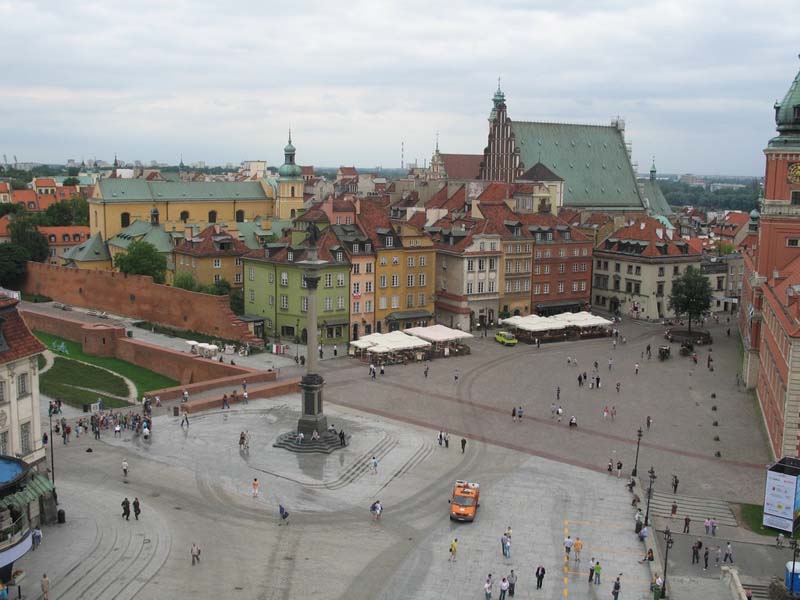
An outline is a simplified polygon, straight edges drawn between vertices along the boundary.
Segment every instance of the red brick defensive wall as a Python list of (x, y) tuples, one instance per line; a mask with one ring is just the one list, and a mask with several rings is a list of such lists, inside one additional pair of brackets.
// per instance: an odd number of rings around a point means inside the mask
[(62, 303), (135, 318), (179, 329), (198, 332), (226, 339), (247, 342), (252, 345), (263, 346), (263, 341), (250, 333), (248, 326), (231, 311), (228, 297), (199, 293), (154, 283), (151, 277), (105, 271), (77, 269), (32, 262), (27, 262), (27, 276), (23, 291), (47, 296)]

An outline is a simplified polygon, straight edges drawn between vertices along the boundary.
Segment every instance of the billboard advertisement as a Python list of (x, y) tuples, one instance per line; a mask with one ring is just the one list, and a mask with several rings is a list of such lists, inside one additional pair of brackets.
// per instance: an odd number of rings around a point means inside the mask
[(767, 471), (763, 516), (763, 524), (792, 533), (795, 513), (800, 511), (800, 501), (797, 494), (799, 482), (797, 477), (774, 471)]

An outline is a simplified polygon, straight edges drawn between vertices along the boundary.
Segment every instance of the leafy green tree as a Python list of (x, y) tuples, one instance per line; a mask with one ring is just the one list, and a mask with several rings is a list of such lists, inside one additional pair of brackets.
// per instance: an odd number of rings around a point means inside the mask
[(23, 214), (25, 210), (23, 204), (11, 203), (6, 203), (0, 204), (0, 217), (10, 214), (19, 215)]
[(22, 246), (12, 243), (4, 243), (0, 245), (0, 286), (14, 288), (18, 286), (24, 279), (26, 272), (26, 264), (30, 259), (30, 253)]
[(73, 212), (68, 202), (61, 201), (52, 204), (45, 210), (45, 217), (49, 226), (68, 226), (73, 224)]
[[(62, 185), (67, 186), (76, 186), (80, 185), (80, 181), (77, 177), (73, 176), (72, 176), (65, 178)], [(74, 174), (77, 175), (77, 173)], [(70, 171), (72, 170), (71, 168)]]
[(229, 296), (230, 306), (231, 310), (237, 315), (241, 315), (244, 314), (244, 294), (242, 288), (235, 288), (231, 290)]
[(164, 283), (167, 265), (166, 258), (163, 254), (159, 253), (153, 245), (147, 242), (139, 241), (134, 241), (128, 246), (127, 251), (117, 256), (116, 261), (116, 265), (122, 273), (136, 275), (146, 275), (151, 276), (156, 283)]
[(719, 240), (716, 245), (718, 254), (721, 255), (727, 255), (732, 253), (736, 250), (735, 246), (729, 243)]
[(12, 243), (24, 247), (28, 252), (31, 260), (38, 262), (44, 262), (48, 257), (49, 253), (48, 242), (44, 235), (40, 233), (35, 222), (29, 218), (25, 217), (19, 217), (12, 220), (8, 227)]
[(672, 290), (669, 297), (669, 307), (678, 315), (688, 315), (688, 329), (691, 333), (692, 320), (700, 318), (710, 308), (712, 296), (712, 290), (708, 279), (699, 271), (692, 267), (688, 267), (684, 274), (673, 281)]
[(76, 225), (89, 226), (89, 207), (87, 199), (80, 197), (73, 197), (66, 201), (69, 205), (72, 213), (72, 225)]
[(174, 276), (172, 286), (190, 291), (198, 291), (199, 285), (196, 279), (192, 273), (188, 271), (180, 271)]
[[(78, 176), (80, 172), (80, 168), (78, 167), (69, 167), (67, 170), (67, 175), (70, 177), (74, 177)], [(76, 184), (67, 184), (65, 181), (65, 185), (78, 185)]]

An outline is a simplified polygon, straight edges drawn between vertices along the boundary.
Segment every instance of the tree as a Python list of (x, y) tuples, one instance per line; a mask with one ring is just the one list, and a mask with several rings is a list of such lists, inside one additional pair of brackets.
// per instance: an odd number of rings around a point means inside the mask
[(230, 308), (236, 315), (240, 315), (244, 314), (244, 294), (242, 288), (234, 288), (230, 290), (229, 298)]
[(163, 254), (159, 253), (153, 245), (147, 242), (139, 241), (134, 241), (128, 247), (127, 251), (119, 255), (116, 259), (116, 265), (122, 273), (136, 275), (150, 275), (156, 283), (164, 283), (167, 265), (166, 258)]
[(173, 287), (184, 289), (190, 291), (198, 291), (199, 285), (196, 279), (192, 273), (188, 271), (179, 271), (175, 276), (172, 283)]
[(77, 177), (73, 176), (72, 176), (65, 178), (62, 184), (62, 185), (67, 186), (78, 186), (80, 185), (80, 181)]
[(76, 225), (89, 226), (89, 207), (87, 199), (82, 197), (77, 196), (71, 198), (67, 201), (70, 207), (72, 214), (72, 225)]
[[(75, 177), (79, 175), (80, 173), (80, 168), (78, 167), (70, 167), (67, 169), (67, 173), (69, 177)], [(64, 185), (78, 185), (78, 183), (72, 184), (67, 184), (65, 180)]]
[(709, 280), (699, 271), (692, 267), (688, 267), (685, 273), (680, 277), (673, 280), (672, 291), (669, 297), (669, 306), (678, 316), (685, 314), (688, 318), (688, 329), (691, 334), (692, 319), (697, 319), (707, 312), (711, 304), (712, 292)]
[(6, 203), (0, 204), (0, 217), (4, 216), (7, 214), (12, 214), (19, 215), (25, 212), (24, 205), (16, 203), (10, 203)]
[(48, 226), (68, 226), (73, 224), (73, 213), (71, 207), (68, 202), (63, 201), (59, 202), (55, 202), (46, 208), (44, 216)]
[(44, 235), (39, 232), (35, 223), (27, 217), (19, 217), (12, 220), (8, 227), (12, 243), (16, 244), (25, 248), (28, 252), (31, 260), (38, 262), (44, 262), (48, 257), (49, 253), (48, 242)]
[(26, 264), (30, 259), (30, 253), (23, 247), (13, 243), (4, 243), (0, 245), (0, 286), (7, 287), (16, 287), (23, 281), (26, 273)]

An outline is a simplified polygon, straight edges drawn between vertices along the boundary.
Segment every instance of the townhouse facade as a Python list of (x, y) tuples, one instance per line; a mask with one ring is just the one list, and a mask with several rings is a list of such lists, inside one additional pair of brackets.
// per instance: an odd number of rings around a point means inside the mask
[(191, 229), (186, 231), (183, 242), (174, 247), (174, 260), (176, 275), (182, 272), (190, 273), (200, 285), (214, 285), (226, 280), (232, 287), (241, 287), (243, 283), (243, 256), (252, 251), (235, 236), (218, 225), (212, 225), (195, 235)]

